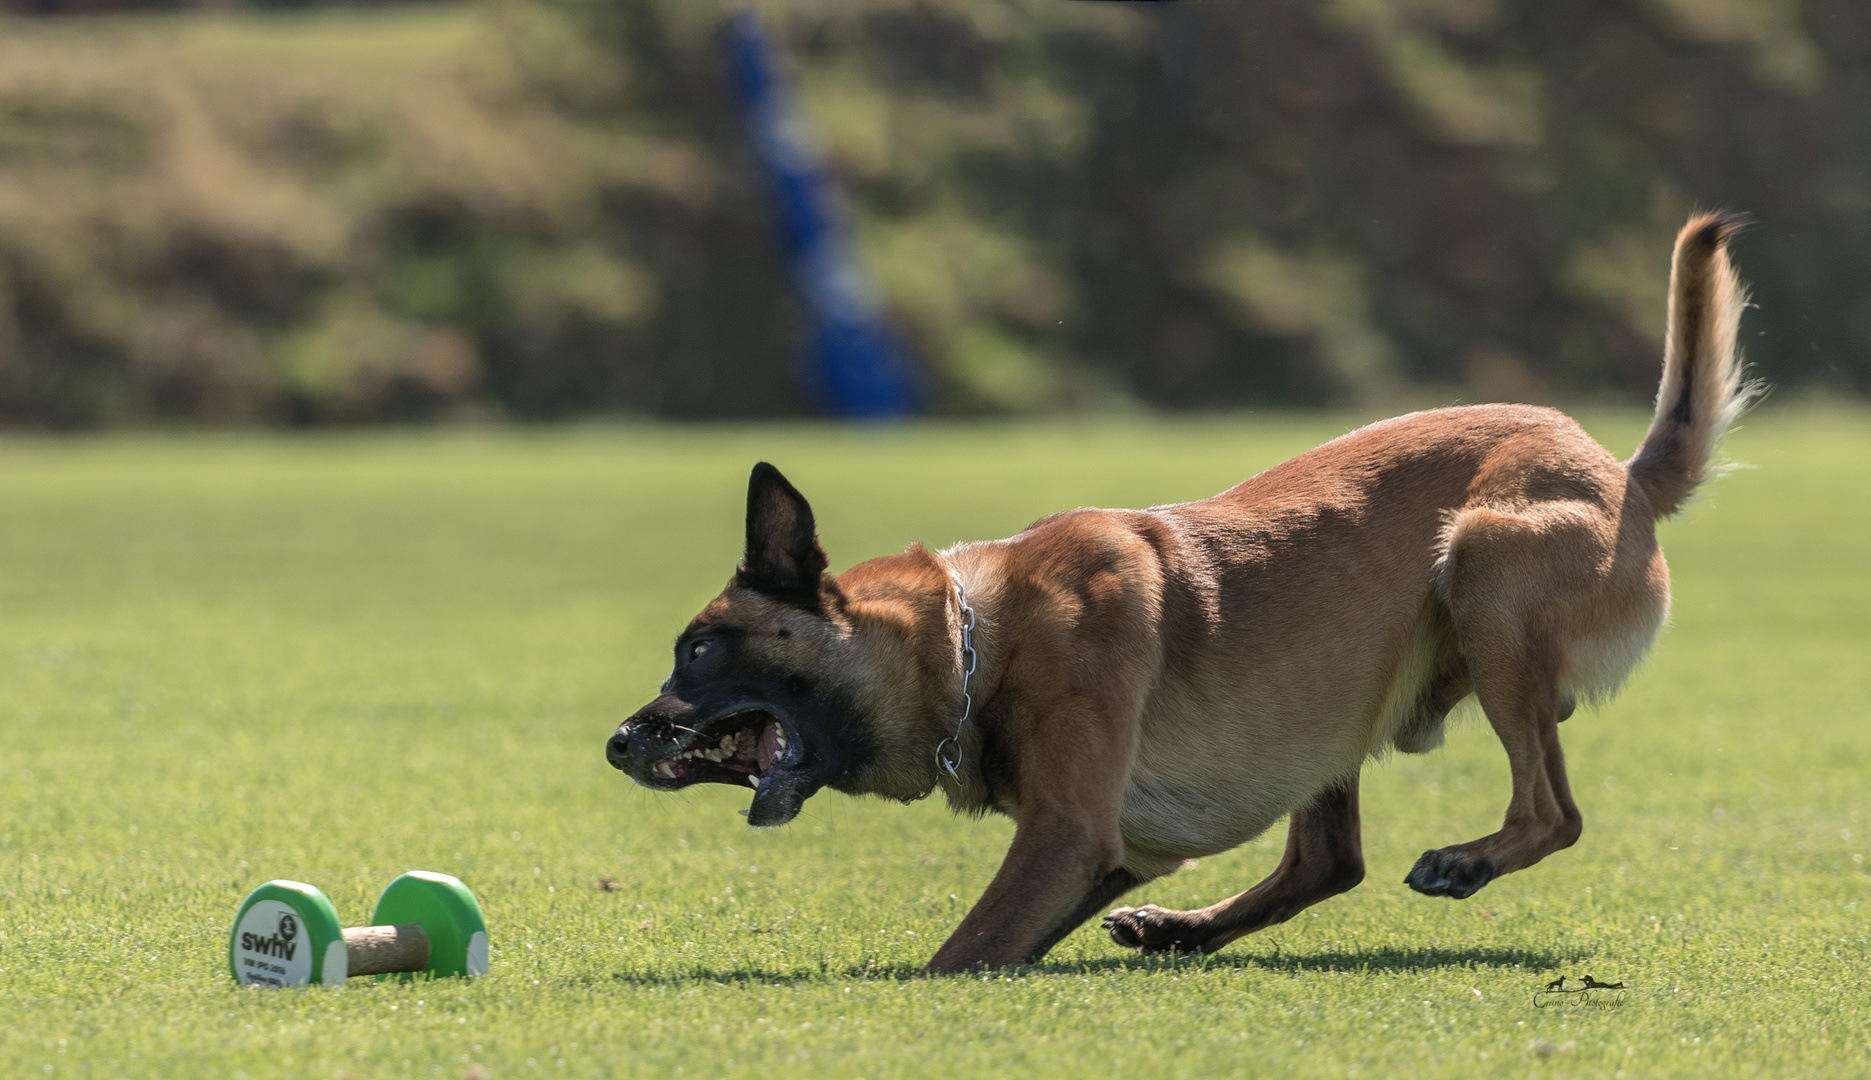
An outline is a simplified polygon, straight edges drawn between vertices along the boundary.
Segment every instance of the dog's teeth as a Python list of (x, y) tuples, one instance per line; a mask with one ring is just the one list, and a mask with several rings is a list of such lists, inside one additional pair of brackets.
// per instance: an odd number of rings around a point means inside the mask
[(776, 732), (776, 742), (779, 749), (783, 751), (787, 747), (788, 743), (783, 731)]
[(735, 738), (729, 735), (725, 735), (720, 740), (719, 747), (723, 752), (731, 751), (735, 744)]
[(671, 762), (665, 760), (657, 763), (653, 770), (655, 775), (661, 778), (670, 779), (674, 779), (674, 769)]
[(761, 781), (761, 777), (756, 774), (750, 774), (749, 779), (752, 785), (756, 790), (759, 788)]

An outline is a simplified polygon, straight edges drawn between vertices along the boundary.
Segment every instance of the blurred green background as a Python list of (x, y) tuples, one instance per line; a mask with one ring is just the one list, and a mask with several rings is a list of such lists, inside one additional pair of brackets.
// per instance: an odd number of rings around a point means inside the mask
[(1379, 408), (1422, 401), (1646, 399), (1655, 386), (1670, 238), (1692, 206), (1738, 208), (1759, 220), (1737, 251), (1760, 305), (1744, 330), (1752, 362), (1785, 393), (1863, 394), (1871, 384), (1871, 11), (1863, 0), (1190, 0), (1156, 5), (1020, 0), (575, 0), (412, 5), (0, 0), (0, 423), (21, 429), (181, 422), (311, 424), (600, 415), (751, 419), (807, 412), (792, 375), (798, 316), (728, 96), (715, 33), (729, 10), (755, 6), (777, 38), (848, 200), (861, 249), (898, 324), (929, 368), (933, 410), (948, 415), (1319, 405)]

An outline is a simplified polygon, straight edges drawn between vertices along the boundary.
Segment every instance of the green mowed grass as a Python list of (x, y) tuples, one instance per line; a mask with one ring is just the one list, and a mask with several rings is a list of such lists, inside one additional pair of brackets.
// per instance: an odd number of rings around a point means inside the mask
[[(1482, 722), (1459, 724), (1443, 751), (1372, 764), (1363, 787), (1368, 880), (1355, 891), (1207, 958), (1139, 959), (1088, 926), (1037, 966), (984, 977), (923, 979), (914, 974), (990, 878), (1011, 832), (1007, 822), (953, 819), (935, 799), (906, 807), (821, 793), (790, 827), (756, 832), (735, 815), (747, 794), (714, 788), (661, 797), (628, 786), (603, 760), (603, 740), (666, 674), (671, 637), (732, 571), (748, 465), (774, 459), (814, 501), (835, 566), (904, 547), (1010, 534), (1041, 514), (1078, 505), (1140, 505), (1206, 495), (1346, 428), (1336, 417), (1258, 417), (1026, 427), (616, 429), (305, 437), (191, 436), (0, 442), (0, 1076), (836, 1075), (1208, 1075), (1854, 1076), (1871, 1072), (1867, 950), (1871, 676), (1871, 415), (1806, 409), (1759, 413), (1730, 443), (1754, 467), (1725, 477), (1663, 535), (1677, 581), (1674, 621), (1622, 697), (1562, 728), (1587, 832), (1580, 844), (1461, 903), (1420, 897), (1399, 883), (1418, 852), (1492, 831), (1508, 798), (1504, 755)], [(383, 884), (405, 868), (445, 869), (477, 889), (492, 924), (493, 973), (477, 982), (358, 983), (286, 993), (235, 989), (224, 970), (227, 924), (244, 893), (274, 876), (320, 883), (349, 921), (362, 921)], [(1247, 887), (1278, 860), (1280, 832), (1138, 891), (1135, 902), (1200, 905)], [(1544, 982), (1590, 973), (1631, 987), (1606, 1007), (1533, 1007)], [(1619, 454), (1634, 445), (1643, 418), (1608, 414), (1590, 425)]]

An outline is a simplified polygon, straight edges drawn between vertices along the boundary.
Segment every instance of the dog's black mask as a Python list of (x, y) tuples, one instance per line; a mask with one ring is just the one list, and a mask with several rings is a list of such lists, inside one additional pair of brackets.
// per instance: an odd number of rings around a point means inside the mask
[(625, 721), (607, 743), (607, 760), (642, 785), (669, 791), (699, 783), (723, 783), (756, 789), (746, 816), (757, 827), (790, 822), (810, 795), (849, 776), (865, 756), (865, 741), (850, 702), (832, 687), (832, 671), (813, 669), (828, 660), (808, 644), (828, 627), (824, 609), (836, 593), (823, 572), (827, 565), (807, 502), (774, 467), (763, 462), (754, 468), (749, 485), (746, 554), (729, 587), (704, 609), (677, 640), (674, 669), (658, 697)]

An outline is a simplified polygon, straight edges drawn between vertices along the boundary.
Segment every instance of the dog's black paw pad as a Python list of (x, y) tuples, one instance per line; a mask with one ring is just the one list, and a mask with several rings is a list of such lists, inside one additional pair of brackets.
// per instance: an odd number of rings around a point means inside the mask
[(1477, 892), (1497, 875), (1489, 861), (1474, 858), (1455, 849), (1441, 849), (1424, 852), (1404, 881), (1415, 891), (1428, 895), (1464, 899)]
[(1116, 944), (1148, 953), (1171, 952), (1200, 952), (1203, 944), (1187, 924), (1185, 913), (1158, 908), (1152, 904), (1141, 907), (1116, 909), (1105, 916), (1103, 924)]
[(1140, 919), (1136, 917), (1138, 909), (1130, 908), (1121, 908), (1108, 913), (1103, 920), (1103, 926), (1109, 933), (1114, 942), (1127, 948), (1138, 948), (1142, 946), (1144, 938)]

